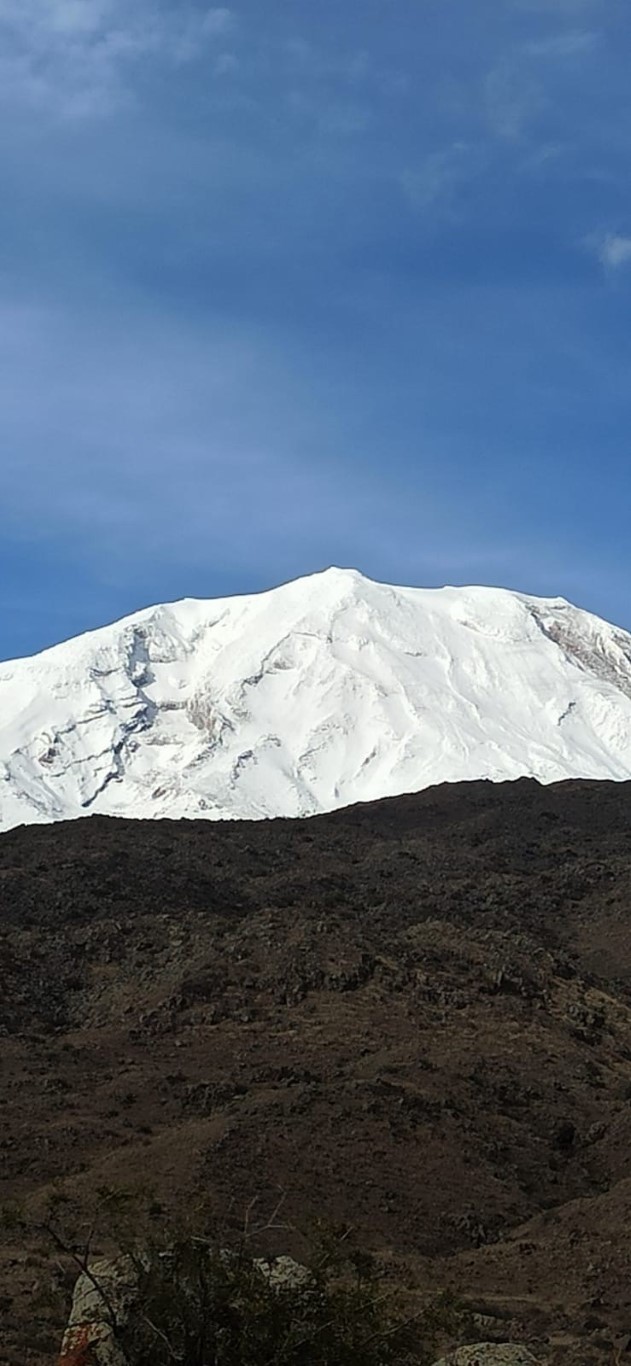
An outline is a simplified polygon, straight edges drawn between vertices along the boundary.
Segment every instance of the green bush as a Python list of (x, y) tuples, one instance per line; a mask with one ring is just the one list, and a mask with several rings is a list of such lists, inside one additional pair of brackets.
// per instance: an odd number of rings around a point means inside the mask
[(390, 1363), (418, 1362), (426, 1359), (430, 1324), (427, 1312), (407, 1320), (373, 1282), (359, 1275), (348, 1281), (332, 1275), (331, 1268), (321, 1268), (300, 1284), (275, 1284), (250, 1255), (241, 1250), (233, 1255), (218, 1252), (201, 1241), (187, 1239), (165, 1252), (146, 1255), (140, 1271), (138, 1305), (124, 1326), (119, 1341), (131, 1366), (171, 1366), (174, 1361), (184, 1366), (289, 1366), (384, 1366)]
[[(435, 1358), (437, 1346), (461, 1336), (465, 1317), (452, 1296), (444, 1295), (428, 1305), (385, 1285), (376, 1273), (373, 1258), (351, 1245), (350, 1230), (318, 1227), (309, 1239), (310, 1251), (302, 1269), (293, 1263), (294, 1274), (283, 1279), (280, 1263), (262, 1261), (251, 1250), (261, 1231), (247, 1229), (237, 1240), (210, 1238), (199, 1220), (177, 1221), (154, 1202), (145, 1201), (141, 1214), (138, 1199), (121, 1193), (99, 1193), (100, 1222), (110, 1261), (118, 1262), (135, 1289), (125, 1312), (114, 1314), (104, 1289), (104, 1316), (114, 1328), (116, 1339), (128, 1366), (425, 1366)], [(40, 1229), (52, 1237), (57, 1254), (64, 1250), (76, 1268), (86, 1270), (92, 1259), (81, 1240), (73, 1240), (59, 1222), (64, 1213), (63, 1197)]]

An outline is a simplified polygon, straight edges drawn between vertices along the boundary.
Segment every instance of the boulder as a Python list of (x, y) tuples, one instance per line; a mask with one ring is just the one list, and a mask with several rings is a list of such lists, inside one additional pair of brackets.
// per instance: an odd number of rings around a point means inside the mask
[(437, 1362), (433, 1366), (540, 1366), (539, 1362), (524, 1345), (514, 1344), (485, 1342), (459, 1348)]
[(255, 1259), (255, 1264), (260, 1270), (273, 1288), (298, 1289), (307, 1285), (314, 1279), (310, 1270), (287, 1255), (281, 1255), (271, 1259)]
[[(80, 1274), (75, 1286), (70, 1317), (62, 1345), (59, 1366), (126, 1366), (126, 1359), (117, 1339), (117, 1331), (129, 1318), (138, 1295), (138, 1270), (128, 1257), (114, 1261), (102, 1260), (91, 1263), (87, 1272)], [(313, 1278), (311, 1272), (288, 1256), (279, 1256), (271, 1259), (256, 1259), (255, 1264), (276, 1290), (295, 1289), (305, 1285)]]
[(91, 1263), (87, 1272), (81, 1274), (76, 1282), (69, 1321), (62, 1343), (59, 1366), (126, 1366), (126, 1360), (117, 1340), (117, 1327), (124, 1323), (137, 1290), (138, 1273), (129, 1259), (121, 1258), (116, 1261), (103, 1260)]

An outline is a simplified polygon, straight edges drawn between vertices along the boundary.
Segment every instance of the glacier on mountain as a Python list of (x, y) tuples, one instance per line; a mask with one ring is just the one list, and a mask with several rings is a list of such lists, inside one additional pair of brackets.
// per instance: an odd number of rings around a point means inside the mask
[(0, 828), (100, 813), (140, 817), (258, 818), (307, 815), (449, 781), (535, 777), (544, 783), (571, 777), (631, 779), (631, 635), (564, 601), (481, 587), (425, 589), (381, 585), (352, 570), (331, 569), (259, 594), (215, 600), (190, 600), (154, 607), (26, 659), (0, 664)]

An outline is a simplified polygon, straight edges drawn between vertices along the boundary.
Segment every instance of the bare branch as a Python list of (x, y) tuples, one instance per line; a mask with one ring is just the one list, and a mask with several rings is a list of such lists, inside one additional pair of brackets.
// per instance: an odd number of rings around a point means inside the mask
[(178, 1361), (179, 1359), (172, 1346), (166, 1334), (145, 1314), (141, 1312), (140, 1316), (154, 1334), (164, 1342), (170, 1357), (174, 1361)]
[(75, 1248), (65, 1243), (51, 1222), (39, 1226), (41, 1231), (51, 1238), (57, 1250), (67, 1257), (71, 1259), (88, 1280), (103, 1302), (109, 1320), (109, 1324), (115, 1337), (120, 1337), (120, 1328), (115, 1310), (107, 1293), (92, 1272), (85, 1257), (76, 1252)]

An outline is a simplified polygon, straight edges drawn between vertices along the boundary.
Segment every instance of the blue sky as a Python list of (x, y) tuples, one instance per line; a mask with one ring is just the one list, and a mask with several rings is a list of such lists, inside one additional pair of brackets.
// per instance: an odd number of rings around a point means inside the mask
[(356, 566), (372, 577), (407, 583), (482, 582), (567, 597), (631, 628), (631, 457), (631, 9), (625, 0), (245, 0), (223, 7), (179, 0), (0, 0), (0, 657), (26, 653), (157, 600), (253, 590), (335, 563)]

